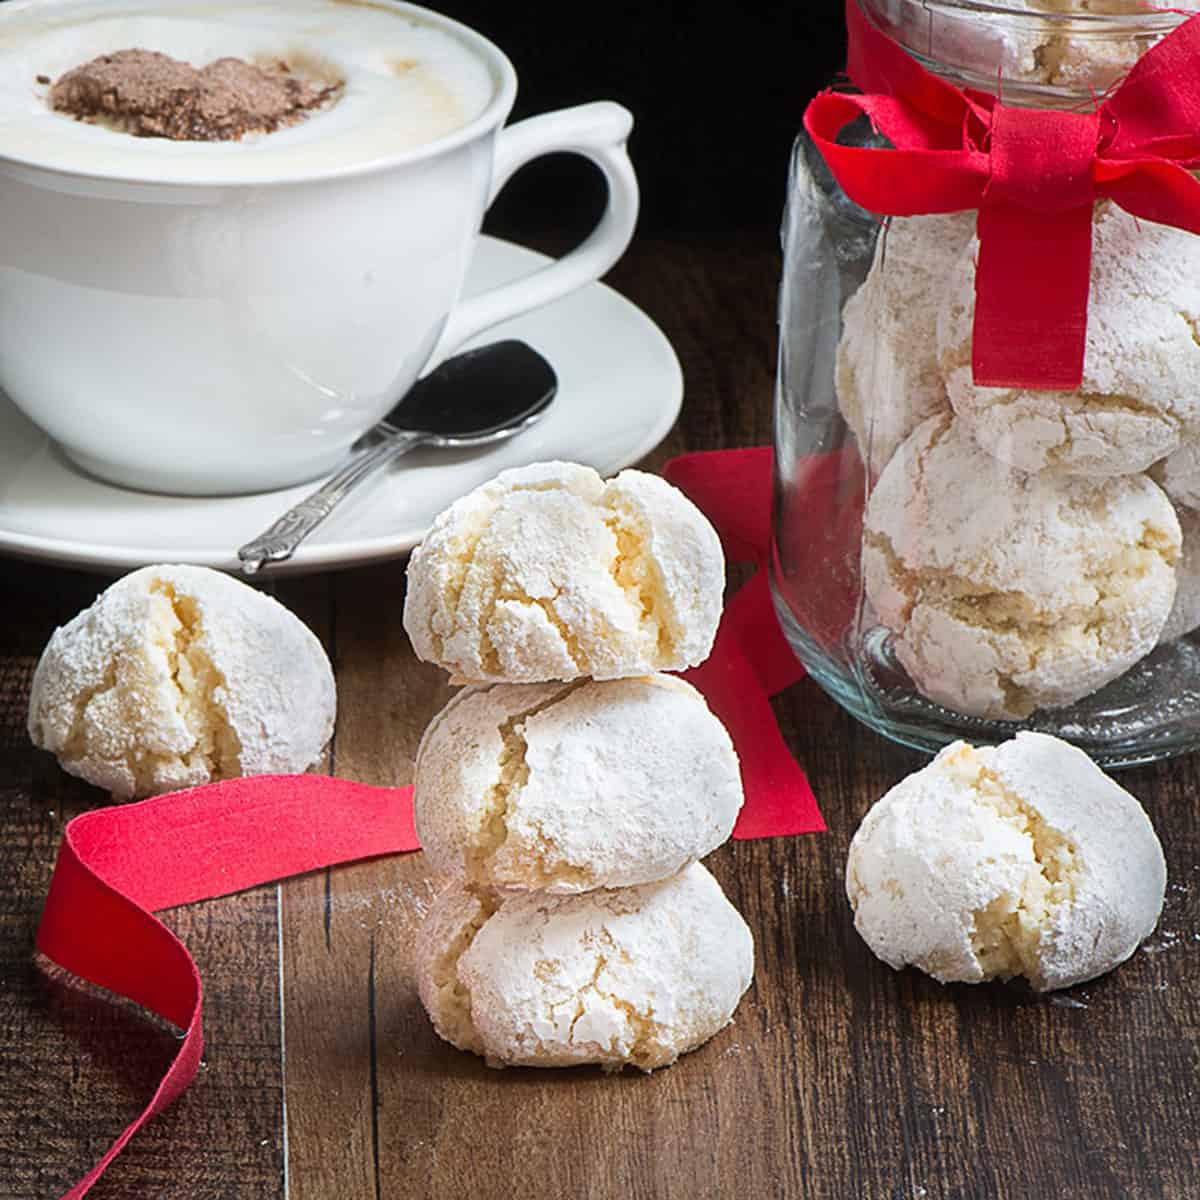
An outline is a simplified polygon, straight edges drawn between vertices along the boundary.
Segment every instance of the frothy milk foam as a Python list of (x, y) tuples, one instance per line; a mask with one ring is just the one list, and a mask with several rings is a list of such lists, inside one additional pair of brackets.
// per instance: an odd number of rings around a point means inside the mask
[[(280, 0), (273, 4), (242, 0), (217, 3), (194, 0), (37, 0), (25, 2), (0, 3), (0, 157), (60, 170), (140, 180), (257, 182), (352, 169), (414, 149), (462, 127), (483, 112), (501, 84), (488, 61), (451, 33), (421, 20), (418, 15), (361, 0)], [(187, 142), (140, 138), (52, 111), (45, 101), (49, 88), (38, 77), (51, 79), (101, 54), (134, 48), (156, 50), (199, 67), (224, 56), (264, 62), (283, 60), (318, 84), (344, 80), (344, 92), (336, 103), (287, 128), (233, 142)]]

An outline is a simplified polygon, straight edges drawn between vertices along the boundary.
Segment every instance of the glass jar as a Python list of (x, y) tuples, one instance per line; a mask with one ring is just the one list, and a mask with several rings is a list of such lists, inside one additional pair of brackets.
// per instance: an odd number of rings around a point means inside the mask
[[(1027, 727), (1064, 737), (1109, 767), (1148, 761), (1200, 746), (1200, 519), (1200, 237), (1135, 219), (1103, 199), (1095, 206), (1088, 346), (1082, 387), (1076, 393), (975, 387), (971, 373), (975, 213), (881, 219), (850, 201), (803, 132), (794, 146), (785, 219), (775, 431), (776, 493), (771, 585), (781, 625), (798, 658), (818, 684), (861, 721), (894, 740), (932, 752), (956, 738), (987, 744)], [(1072, 14), (920, 0), (859, 0), (864, 14), (930, 71), (961, 87), (1001, 93), (1005, 105), (1085, 109), (1183, 17), (1135, 11), (1134, 0), (1078, 0)], [(882, 144), (864, 119), (842, 132), (839, 142)]]

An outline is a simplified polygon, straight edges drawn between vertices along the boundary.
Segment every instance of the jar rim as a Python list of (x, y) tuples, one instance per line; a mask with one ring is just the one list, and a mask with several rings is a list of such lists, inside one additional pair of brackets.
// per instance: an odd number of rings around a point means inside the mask
[[(1091, 9), (1050, 10), (1030, 7), (1024, 0), (864, 0), (859, 0), (866, 11), (874, 16), (881, 10), (905, 7), (920, 10), (932, 15), (943, 14), (949, 16), (968, 14), (982, 18), (996, 18), (1024, 25), (1063, 29), (1079, 27), (1097, 31), (1107, 31), (1115, 35), (1126, 35), (1133, 30), (1151, 28), (1165, 33), (1174, 28), (1192, 14), (1176, 10), (1144, 8), (1108, 12)], [(1103, 4), (1106, 0), (1085, 0), (1089, 3)], [(1114, 4), (1122, 4), (1126, 0), (1110, 0)]]
[[(958, 84), (1004, 96), (1006, 102), (1038, 106), (1087, 105), (1122, 78), (1144, 52), (1193, 15), (1185, 12), (1141, 9), (1135, 12), (1047, 11), (1027, 7), (1023, 0), (855, 0), (866, 17), (931, 71)], [(1128, 4), (1131, 0), (1081, 0), (1085, 3), (1114, 6)]]

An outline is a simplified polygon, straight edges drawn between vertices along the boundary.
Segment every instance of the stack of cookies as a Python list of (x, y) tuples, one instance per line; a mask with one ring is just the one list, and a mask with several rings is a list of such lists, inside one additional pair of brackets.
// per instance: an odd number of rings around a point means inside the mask
[(715, 532), (684, 496), (657, 477), (628, 470), (607, 483), (589, 468), (549, 462), (502, 474), (444, 512), (410, 561), (404, 623), (419, 657), (440, 664), (465, 686), (433, 720), (418, 749), (414, 799), (417, 830), (431, 864), (446, 880), (418, 937), (417, 966), (421, 998), (440, 1036), (496, 1065), (633, 1064), (647, 1071), (670, 1063), (727, 1025), (753, 974), (752, 935), (699, 860), (729, 837), (742, 802), (738, 763), (729, 736), (693, 687), (659, 672), (695, 666), (708, 655), (720, 616), (724, 562)]
[(879, 620), (891, 630), (896, 653), (922, 695), (962, 714), (1009, 721), (1072, 704), (1120, 676), (1161, 643), (1200, 625), (1200, 573), (1191, 540), (1200, 536), (1200, 319), (1200, 237), (1137, 219), (1104, 200), (1095, 209), (1088, 326), (1082, 385), (1073, 391), (980, 387), (971, 371), (977, 244), (972, 213), (891, 221), (865, 285), (846, 305), (837, 376), (839, 402), (875, 484), (864, 518), (863, 571), (866, 596)]

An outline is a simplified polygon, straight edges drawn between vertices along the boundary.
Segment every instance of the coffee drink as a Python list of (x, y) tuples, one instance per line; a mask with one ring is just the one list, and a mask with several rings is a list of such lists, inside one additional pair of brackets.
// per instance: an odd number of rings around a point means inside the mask
[[(618, 105), (600, 101), (504, 125), (516, 95), (516, 72), (502, 51), (473, 30), (414, 4), (381, 0), (3, 0), (0, 13), (0, 389), (83, 470), (110, 482), (158, 491), (212, 495), (289, 486), (331, 471), (427, 368), (481, 332), (587, 285), (607, 270), (627, 245), (637, 218), (638, 188), (625, 148), (632, 116)], [(536, 157), (563, 152), (585, 156), (602, 172), (609, 191), (605, 213), (591, 234), (568, 255), (463, 297), (464, 285), (488, 204), (511, 175)]]
[[(363, 0), (281, 0), (277, 3), (199, 0), (18, 0), (5, 4), (0, 22), (0, 155), (52, 169), (166, 181), (283, 179), (358, 167), (425, 145), (468, 124), (486, 108), (498, 86), (487, 63), (444, 27), (437, 27), (402, 7)], [(176, 96), (175, 107), (160, 107), (167, 92)]]
[(137, 136), (187, 141), (229, 141), (293, 125), (321, 107), (337, 102), (344, 87), (340, 81), (317, 87), (283, 60), (268, 67), (225, 56), (200, 69), (155, 51), (130, 49), (100, 56), (63, 74), (51, 87), (47, 99), (53, 110)]

